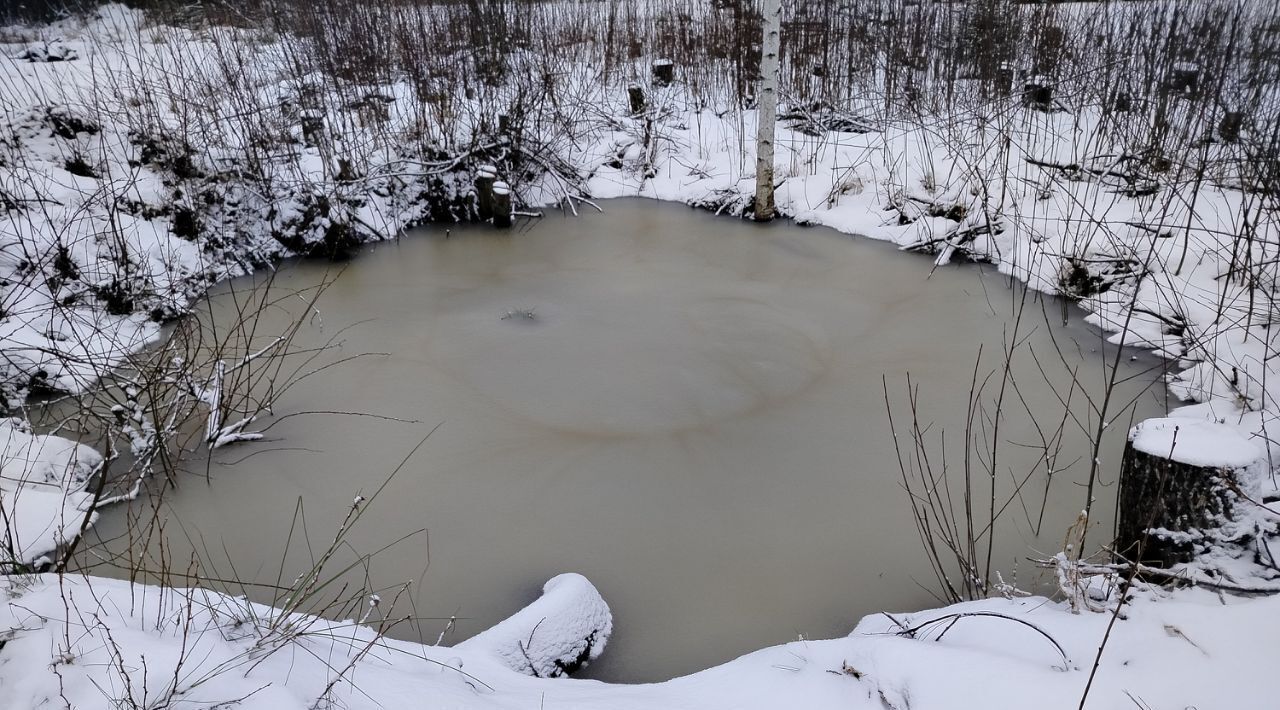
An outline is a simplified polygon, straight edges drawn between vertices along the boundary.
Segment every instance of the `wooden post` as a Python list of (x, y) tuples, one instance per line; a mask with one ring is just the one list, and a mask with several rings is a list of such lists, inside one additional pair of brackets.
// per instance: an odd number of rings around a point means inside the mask
[(478, 168), (475, 184), (477, 201), (477, 216), (479, 220), (486, 221), (492, 218), (494, 214), (494, 188), (497, 172), (495, 167), (490, 165), (483, 165)]
[(777, 111), (780, 42), (781, 0), (765, 0), (763, 16), (763, 34), (760, 85), (760, 98), (757, 114), (758, 119), (756, 172), (757, 176), (754, 210), (754, 218), (758, 221), (768, 221), (774, 218), (776, 209), (774, 191), (774, 146)]
[(493, 202), (493, 223), (495, 227), (504, 229), (512, 226), (512, 207), (510, 186), (504, 181), (495, 181), (492, 186)]

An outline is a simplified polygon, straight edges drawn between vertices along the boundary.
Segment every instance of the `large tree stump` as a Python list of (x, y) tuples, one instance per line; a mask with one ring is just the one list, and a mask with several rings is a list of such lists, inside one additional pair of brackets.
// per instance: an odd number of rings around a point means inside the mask
[(1116, 551), (1125, 560), (1166, 568), (1192, 560), (1211, 532), (1232, 517), (1236, 489), (1242, 473), (1262, 460), (1262, 452), (1236, 430), (1225, 425), (1199, 419), (1163, 418), (1145, 421), (1134, 428), (1125, 451), (1120, 475)]

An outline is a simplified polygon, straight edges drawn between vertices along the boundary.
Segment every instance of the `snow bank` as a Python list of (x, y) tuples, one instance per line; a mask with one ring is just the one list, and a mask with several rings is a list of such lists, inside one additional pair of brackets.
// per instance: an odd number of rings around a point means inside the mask
[(539, 599), (508, 619), (458, 645), (459, 649), (488, 654), (498, 659), (510, 669), (537, 677), (552, 678), (573, 673), (599, 657), (612, 630), (612, 618), (608, 606), (593, 585), (583, 576), (576, 574), (562, 574), (547, 582)]
[[(1078, 707), (1111, 615), (1073, 614), (1063, 605), (1041, 598), (988, 600), (911, 614), (867, 616), (849, 637), (819, 641), (806, 640), (762, 650), (712, 669), (659, 684), (628, 686), (578, 680), (531, 677), (492, 657), (483, 643), (444, 648), (382, 638), (367, 626), (299, 617), (290, 643), (268, 630), (273, 610), (204, 590), (164, 589), (89, 577), (7, 577), (0, 586), (0, 678), (5, 708), (70, 707), (235, 707), (244, 710), (296, 710), (330, 707), (364, 710), (407, 707), (464, 710), (534, 708), (637, 710), (684, 708), (743, 710), (804, 707), (808, 710), (1073, 710)], [(1089, 708), (1220, 708), (1262, 708), (1273, 694), (1268, 678), (1280, 659), (1280, 598), (1232, 599), (1190, 589), (1157, 601), (1142, 593), (1113, 627), (1090, 691)], [(582, 578), (565, 575), (547, 595), (577, 596)]]
[(0, 512), (4, 517), (4, 536), (0, 541), (0, 561), (10, 560), (29, 565), (45, 553), (74, 538), (85, 523), (93, 496), (83, 489), (103, 461), (102, 456), (91, 448), (60, 437), (32, 434), (26, 422), (13, 418), (0, 420)]

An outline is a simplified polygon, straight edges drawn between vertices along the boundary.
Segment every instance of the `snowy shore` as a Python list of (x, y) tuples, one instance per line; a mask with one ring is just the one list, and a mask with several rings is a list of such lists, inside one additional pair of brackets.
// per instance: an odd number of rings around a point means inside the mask
[[(497, 708), (693, 708), (745, 710), (771, 708), (915, 710), (1077, 708), (1111, 617), (1107, 614), (1073, 614), (1064, 605), (1039, 598), (986, 600), (918, 613), (868, 616), (847, 638), (800, 641), (759, 651), (718, 667), (664, 683), (628, 686), (593, 681), (537, 678), (511, 669), (505, 644), (538, 646), (561, 630), (545, 610), (526, 610), (483, 637), (456, 648), (425, 646), (378, 637), (368, 625), (297, 618), (292, 632), (268, 632), (273, 611), (210, 592), (157, 588), (98, 578), (45, 576), (7, 579), (0, 594), (0, 681), (7, 708), (70, 707), (232, 707), (267, 710), (343, 707), (353, 710), (399, 707), (474, 709)], [(1090, 708), (1267, 708), (1273, 692), (1267, 679), (1278, 658), (1273, 640), (1280, 631), (1280, 597), (1221, 598), (1207, 591), (1185, 590), (1165, 599), (1144, 597), (1126, 608), (1126, 619), (1115, 624), (1090, 691)], [(561, 602), (592, 598), (594, 591), (581, 577), (561, 579)], [(522, 631), (529, 611), (546, 620), (542, 634), (523, 638), (509, 632)]]
[[(270, 42), (236, 44), (253, 70), (236, 92), (218, 85), (219, 42), (212, 31), (145, 28), (135, 13), (112, 6), (90, 21), (5, 33), (0, 66), (0, 265), (2, 288), (0, 390), (11, 409), (32, 392), (82, 392), (160, 334), (160, 323), (187, 312), (210, 285), (302, 253), (323, 254), (351, 243), (394, 238), (413, 223), (475, 216), (469, 192), (479, 165), (512, 168), (510, 139), (471, 140), (487, 148), (426, 163), (400, 150), (395, 138), (410, 128), (409, 85), (373, 86), (357, 103), (300, 85)], [(306, 620), (307, 632), (276, 653), (264, 653), (260, 621), (272, 612), (211, 593), (162, 590), (94, 578), (8, 577), (0, 627), (0, 683), (17, 708), (62, 701), (88, 708), (126, 697), (143, 706), (170, 691), (184, 701), (256, 707), (391, 707), (415, 701), (442, 707), (912, 707), (1076, 707), (1111, 615), (1077, 614), (1047, 599), (991, 600), (906, 616), (867, 618), (849, 638), (770, 648), (724, 666), (664, 684), (634, 687), (528, 678), (512, 668), (528, 651), (528, 616), (498, 626), (487, 641), (448, 650), (390, 641), (357, 624)], [(926, 251), (941, 265), (958, 258), (982, 259), (1038, 290), (1074, 298), (1115, 341), (1157, 351), (1180, 364), (1170, 389), (1191, 404), (1171, 414), (1196, 432), (1195, 463), (1249, 470), (1242, 494), (1265, 504), (1277, 495), (1270, 431), (1277, 413), (1270, 300), (1257, 297), (1258, 283), (1233, 277), (1238, 263), (1270, 264), (1280, 238), (1236, 173), (1226, 170), (1190, 186), (1171, 176), (1154, 195), (1114, 176), (1123, 162), (1097, 144), (1095, 107), (1047, 113), (1015, 107), (980, 123), (939, 126), (889, 121), (863, 132), (808, 132), (804, 117), (785, 123), (779, 133), (778, 210), (793, 219)], [(537, 146), (546, 170), (499, 176), (512, 182), (522, 210), (589, 208), (588, 199), (635, 196), (682, 202), (737, 216), (749, 211), (753, 180), (754, 114), (698, 105), (679, 85), (650, 89), (646, 114), (628, 114), (626, 87), (577, 89), (604, 117)], [(1275, 664), (1276, 598), (1231, 599), (1192, 589), (1156, 601), (1157, 592), (1141, 591), (1113, 632), (1092, 694), (1106, 707), (1257, 707), (1266, 668)], [(14, 561), (33, 563), (80, 532), (94, 500), (85, 490), (102, 455), (58, 437), (39, 437), (20, 419), (5, 422), (0, 497)], [(568, 646), (533, 664), (543, 676), (596, 629), (602, 649), (610, 623), (588, 582), (567, 581), (588, 604), (587, 627), (551, 638)], [(1251, 508), (1252, 535), (1275, 535), (1280, 504)], [(946, 623), (898, 634), (933, 618), (976, 610), (1004, 615), (964, 617), (939, 641)], [(1148, 448), (1175, 447), (1159, 421), (1144, 428)], [(176, 100), (174, 76), (192, 102), (226, 102), (199, 111)], [(1263, 231), (1242, 248), (1236, 237), (1248, 223)], [(552, 130), (552, 117), (532, 115), (529, 130)], [(245, 102), (263, 117), (254, 125), (239, 120)], [(258, 157), (259, 125), (276, 129)], [(1036, 629), (1061, 644), (1065, 658)]]

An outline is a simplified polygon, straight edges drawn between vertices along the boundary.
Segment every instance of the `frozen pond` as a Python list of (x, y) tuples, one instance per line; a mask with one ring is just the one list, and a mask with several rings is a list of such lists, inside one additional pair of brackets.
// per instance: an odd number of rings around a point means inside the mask
[[(1023, 292), (989, 269), (962, 265), (933, 271), (928, 257), (900, 253), (888, 245), (782, 222), (762, 226), (652, 202), (627, 199), (575, 219), (554, 214), (507, 234), (477, 227), (432, 227), (368, 250), (342, 269), (311, 263), (288, 266), (276, 279), (276, 295), (334, 278), (300, 340), (315, 346), (351, 325), (327, 360), (374, 352), (290, 389), (278, 413), (336, 410), (376, 414), (408, 421), (325, 414), (291, 417), (270, 430), (270, 440), (219, 450), (207, 470), (202, 460), (163, 502), (171, 560), (199, 554), (209, 570), (274, 583), (300, 498), (312, 547), (323, 548), (357, 493), (371, 494), (430, 429), (440, 427), (375, 502), (349, 538), (353, 548), (367, 553), (421, 528), (428, 530), (382, 552), (355, 575), (383, 588), (413, 579), (413, 592), (396, 610), (425, 618), (396, 628), (395, 635), (434, 642), (451, 615), (459, 618), (446, 643), (478, 632), (532, 600), (546, 578), (576, 570), (595, 582), (615, 611), (615, 635), (591, 677), (644, 682), (692, 672), (771, 644), (846, 634), (863, 614), (933, 605), (932, 579), (903, 488), (887, 419), (882, 376), (904, 426), (907, 374), (919, 387), (921, 418), (946, 428), (956, 474), (975, 359), (984, 347), (982, 373), (997, 367)], [(1026, 520), (1038, 517), (1046, 479), (1030, 410), (1050, 430), (1061, 422), (1072, 367), (1095, 398), (1114, 354), (1074, 308), (1028, 296), (1014, 366), (1019, 395), (1007, 394), (998, 475), (1001, 485), (1036, 469), (1001, 529), (995, 566), (1031, 588), (1039, 575), (1025, 558), (1060, 550), (1065, 531), (1083, 505), (1089, 448), (1080, 427), (1068, 426), (1040, 538)], [(1165, 406), (1154, 359), (1122, 355), (1118, 401), (1138, 400), (1138, 416), (1154, 415)], [(1096, 541), (1107, 536), (1123, 435), (1134, 412), (1115, 410), (1104, 462)], [(264, 338), (304, 307), (302, 299), (285, 300), (262, 317)], [(253, 280), (223, 288), (208, 306), (216, 323)], [(107, 513), (96, 532), (105, 539), (120, 535), (129, 516)], [(1097, 422), (1079, 391), (1070, 400), (1080, 425)], [(295, 574), (308, 554), (295, 530), (290, 560)]]

